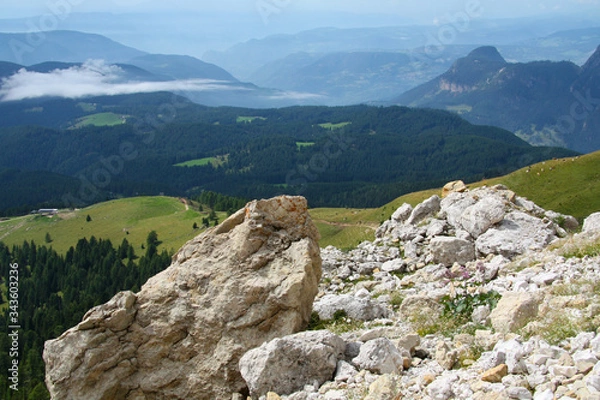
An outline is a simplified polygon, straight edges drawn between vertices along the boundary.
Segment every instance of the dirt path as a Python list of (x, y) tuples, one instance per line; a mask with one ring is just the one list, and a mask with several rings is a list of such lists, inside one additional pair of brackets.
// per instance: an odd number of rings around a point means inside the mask
[(314, 222), (316, 222), (332, 226), (341, 227), (352, 227), (367, 228), (372, 230), (375, 231), (378, 229), (378, 225), (374, 223), (364, 223), (366, 222), (352, 224), (348, 223), (333, 222), (319, 219), (313, 219)]
[[(0, 236), (0, 241), (1, 241), (12, 233), (12, 232), (21, 228), (25, 225), (26, 221), (24, 218), (23, 220), (18, 223), (18, 224), (14, 226), (5, 233), (4, 234)], [(7, 222), (9, 222), (8, 220)]]

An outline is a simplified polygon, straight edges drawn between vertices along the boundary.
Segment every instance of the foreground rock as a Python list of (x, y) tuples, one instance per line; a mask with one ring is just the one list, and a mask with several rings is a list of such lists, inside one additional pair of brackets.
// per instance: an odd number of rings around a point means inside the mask
[(46, 383), (53, 399), (115, 400), (120, 399), (230, 399), (233, 393), (246, 391), (246, 385), (239, 371), (239, 361), (243, 354), (269, 340), (297, 332), (308, 324), (321, 273), (321, 260), (317, 243), (318, 233), (307, 212), (306, 200), (299, 197), (280, 197), (273, 199), (252, 202), (218, 226), (187, 243), (175, 256), (171, 267), (147, 281), (138, 294), (127, 292), (116, 295), (110, 302), (88, 311), (81, 323), (45, 345)]
[(311, 331), (276, 339), (246, 353), (240, 361), (240, 370), (250, 389), (250, 393), (254, 396), (266, 395), (269, 391), (273, 390), (279, 394), (290, 394), (303, 389), (306, 384), (316, 382), (320, 385), (333, 378), (338, 362), (345, 350), (346, 344), (341, 338), (327, 331)]

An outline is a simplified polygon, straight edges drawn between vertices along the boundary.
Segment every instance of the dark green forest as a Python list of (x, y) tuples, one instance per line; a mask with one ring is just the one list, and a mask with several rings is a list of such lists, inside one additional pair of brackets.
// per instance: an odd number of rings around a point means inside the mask
[[(9, 388), (14, 382), (9, 381), (7, 373), (0, 375), (0, 398), (8, 400), (16, 399), (31, 400), (50, 399), (44, 383), (45, 368), (42, 356), (44, 342), (59, 336), (67, 329), (78, 324), (88, 309), (106, 302), (119, 291), (127, 290), (138, 291), (148, 278), (165, 269), (171, 263), (171, 255), (156, 250), (160, 242), (155, 232), (149, 232), (144, 249), (134, 249), (125, 239), (116, 247), (109, 241), (94, 238), (82, 239), (64, 255), (60, 255), (50, 248), (29, 241), (9, 249), (0, 241), (0, 282), (5, 289), (10, 286), (8, 280), (15, 273), (9, 273), (11, 269), (18, 269), (18, 303), (7, 303), (11, 292), (3, 291), (0, 304), (7, 311), (0, 314), (0, 370), (8, 371), (14, 358), (19, 360), (19, 373), (18, 392)], [(11, 340), (8, 334), (13, 331), (9, 326), (19, 324), (18, 354), (11, 354)], [(16, 316), (17, 322), (10, 319)], [(142, 255), (136, 256), (136, 250)]]
[[(43, 205), (59, 208), (81, 206), (123, 196), (161, 194), (193, 197), (205, 190), (246, 198), (258, 198), (284, 194), (306, 195), (311, 206), (362, 207), (379, 206), (407, 192), (434, 187), (455, 179), (470, 181), (501, 175), (538, 161), (576, 154), (571, 151), (555, 148), (533, 147), (509, 132), (498, 128), (473, 125), (450, 112), (400, 107), (349, 106), (345, 107), (294, 107), (274, 109), (207, 108), (169, 94), (146, 95), (105, 97), (87, 100), (99, 112), (111, 112), (126, 116), (126, 123), (111, 127), (84, 126), (73, 130), (72, 119), (83, 113), (81, 103), (67, 100), (45, 101), (38, 104), (26, 103), (29, 111), (33, 106), (37, 111), (29, 114), (54, 114), (45, 127), (38, 125), (40, 117), (4, 113), (7, 107), (18, 107), (11, 102), (0, 106), (5, 127), (0, 129), (0, 183), (5, 189), (0, 198), (0, 215), (15, 215)], [(193, 166), (176, 166), (194, 160)], [(23, 125), (27, 120), (37, 125)]]

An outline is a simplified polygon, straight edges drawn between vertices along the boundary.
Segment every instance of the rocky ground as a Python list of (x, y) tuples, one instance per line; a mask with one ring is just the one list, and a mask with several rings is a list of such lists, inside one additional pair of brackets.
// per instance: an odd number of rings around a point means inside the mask
[(377, 230), (377, 238), (347, 253), (331, 247), (319, 250), (317, 230), (310, 217), (305, 198), (287, 196), (252, 202), (222, 223), (188, 242), (175, 256), (170, 267), (149, 280), (138, 293), (123, 292), (88, 312), (79, 324), (45, 345), (46, 383), (53, 399), (124, 400), (163, 399), (232, 400), (255, 399), (321, 400), (476, 399), (600, 399), (600, 213), (589, 216), (581, 228), (574, 218), (543, 209), (501, 186), (468, 190), (461, 182), (448, 184), (442, 198), (434, 196), (417, 206), (403, 205)]
[(348, 253), (331, 247), (322, 250), (323, 275), (314, 304), (310, 331), (275, 339), (246, 353), (240, 361), (241, 373), (255, 399), (324, 400), (469, 399), (600, 399), (600, 214), (591, 215), (580, 228), (574, 218), (547, 211), (501, 186), (469, 190), (458, 182), (449, 185), (443, 199), (435, 196), (414, 208), (405, 204), (378, 230), (376, 241), (363, 243)]

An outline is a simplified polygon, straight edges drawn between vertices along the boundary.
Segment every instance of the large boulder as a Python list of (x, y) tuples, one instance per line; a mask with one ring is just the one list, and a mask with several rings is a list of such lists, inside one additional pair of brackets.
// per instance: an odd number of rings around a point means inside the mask
[(555, 227), (552, 222), (548, 222), (520, 211), (514, 211), (506, 215), (498, 226), (491, 228), (476, 240), (476, 250), (483, 255), (494, 254), (502, 255), (508, 258), (523, 254), (531, 250), (539, 251), (543, 249), (554, 240), (557, 239)]
[(240, 360), (240, 371), (250, 390), (250, 394), (257, 397), (266, 395), (270, 390), (282, 395), (288, 395), (301, 390), (308, 384), (312, 384), (316, 381), (321, 385), (327, 381), (332, 380), (337, 368), (338, 360), (342, 358), (346, 347), (345, 341), (333, 333), (324, 331), (309, 331), (273, 340), (247, 352)]
[(46, 363), (46, 383), (53, 399), (83, 399), (94, 400), (156, 398), (183, 399), (230, 399), (233, 392), (246, 391), (246, 384), (239, 371), (239, 361), (243, 354), (269, 340), (297, 332), (307, 326), (321, 273), (321, 261), (318, 243), (318, 232), (307, 213), (307, 204), (305, 198), (284, 196), (268, 200), (254, 201), (219, 225), (188, 242), (174, 257), (170, 267), (149, 280), (138, 294), (127, 292), (118, 294), (110, 301), (89, 311), (79, 325), (67, 331), (57, 339), (46, 342), (43, 356)]

